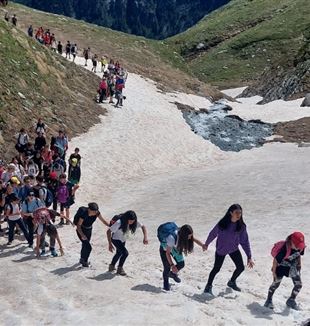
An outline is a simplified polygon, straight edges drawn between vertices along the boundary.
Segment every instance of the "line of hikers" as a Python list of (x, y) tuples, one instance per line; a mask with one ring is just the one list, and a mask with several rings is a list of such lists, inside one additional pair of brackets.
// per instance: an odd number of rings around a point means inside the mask
[[(240, 244), (247, 257), (247, 265), (250, 269), (254, 267), (249, 239), (246, 226), (243, 219), (242, 209), (239, 204), (234, 204), (229, 208), (224, 216), (214, 227), (210, 232), (204, 244), (195, 237), (192, 227), (187, 224), (179, 227), (173, 222), (164, 223), (158, 227), (157, 236), (160, 243), (159, 253), (163, 266), (163, 288), (167, 291), (171, 289), (169, 278), (178, 283), (182, 282), (178, 274), (185, 266), (184, 257), (193, 252), (195, 242), (205, 252), (213, 240), (217, 239), (214, 266), (210, 273), (204, 291), (207, 295), (214, 296), (212, 289), (214, 279), (220, 270), (227, 255), (232, 259), (236, 268), (226, 286), (241, 293), (240, 287), (236, 283), (237, 279), (242, 273), (245, 268), (239, 246)], [(137, 216), (133, 210), (115, 216), (109, 221), (101, 216), (98, 205), (94, 203), (89, 203), (88, 207), (80, 207), (74, 218), (74, 223), (77, 227), (77, 234), (82, 244), (80, 263), (87, 268), (89, 264), (88, 260), (92, 249), (90, 243), (92, 231), (92, 226), (98, 217), (103, 224), (108, 227), (107, 236), (109, 249), (112, 253), (116, 247), (116, 252), (109, 266), (109, 272), (116, 271), (116, 266), (118, 262), (117, 274), (126, 275), (123, 267), (129, 253), (126, 247), (126, 240), (130, 233), (134, 234), (139, 227), (143, 231), (143, 243), (148, 245), (148, 240), (146, 227), (138, 221)], [(286, 302), (287, 307), (298, 310), (298, 306), (295, 299), (302, 287), (301, 276), (301, 256), (304, 255), (305, 245), (304, 235), (300, 232), (294, 232), (285, 240), (277, 242), (271, 250), (271, 255), (273, 259), (272, 269), (273, 281), (269, 289), (267, 299), (264, 306), (268, 308), (274, 309), (272, 299), (284, 276), (292, 279), (294, 286), (290, 296)]]

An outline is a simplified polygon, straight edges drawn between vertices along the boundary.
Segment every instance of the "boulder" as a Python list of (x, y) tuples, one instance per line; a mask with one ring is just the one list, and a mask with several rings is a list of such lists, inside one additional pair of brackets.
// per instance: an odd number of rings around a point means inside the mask
[(301, 107), (310, 107), (310, 93), (307, 93), (301, 105)]

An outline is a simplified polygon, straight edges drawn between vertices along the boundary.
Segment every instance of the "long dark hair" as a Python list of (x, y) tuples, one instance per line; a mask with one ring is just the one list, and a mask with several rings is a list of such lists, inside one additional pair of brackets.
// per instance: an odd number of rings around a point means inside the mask
[(218, 224), (220, 229), (222, 230), (226, 230), (230, 224), (231, 222), (231, 214), (236, 210), (240, 210), (241, 212), (241, 217), (236, 223), (236, 232), (240, 232), (246, 225), (244, 222), (242, 212), (242, 207), (238, 204), (234, 204), (230, 206), (225, 215), (219, 222)]
[[(180, 254), (184, 253), (186, 255), (193, 252), (194, 244), (193, 239), (193, 230), (191, 226), (186, 224), (179, 229), (178, 234), (178, 238), (177, 249)], [(192, 235), (192, 237), (189, 239), (188, 240), (189, 235)]]
[[(137, 216), (135, 212), (133, 211), (128, 211), (120, 215), (121, 225), (121, 227), (120, 227), (123, 233), (129, 232), (130, 230), (133, 235), (136, 231), (137, 227)], [(135, 221), (133, 224), (129, 225), (128, 222), (129, 220), (133, 220)]]

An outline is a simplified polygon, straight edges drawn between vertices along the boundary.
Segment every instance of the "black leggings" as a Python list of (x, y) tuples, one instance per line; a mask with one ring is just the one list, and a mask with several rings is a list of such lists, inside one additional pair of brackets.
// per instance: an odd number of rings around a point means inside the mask
[(112, 242), (113, 244), (116, 248), (116, 253), (113, 258), (111, 263), (114, 267), (119, 259), (119, 263), (118, 267), (122, 268), (129, 254), (125, 246), (126, 242), (123, 242), (119, 240), (116, 240), (112, 239)]
[[(245, 269), (242, 256), (240, 250), (238, 250), (228, 255), (230, 256), (230, 257), (233, 261), (236, 267), (236, 268), (232, 276), (231, 281), (235, 282), (236, 280), (239, 276), (244, 270)], [(212, 286), (213, 282), (214, 279), (216, 275), (220, 270), (222, 266), (226, 256), (222, 256), (215, 253), (215, 261), (214, 266), (211, 272), (210, 273), (208, 281), (207, 286)]]
[(87, 239), (88, 240), (82, 240), (81, 236), (77, 230), (77, 234), (79, 238), (82, 243), (82, 247), (80, 256), (82, 261), (88, 262), (88, 259), (92, 250), (92, 245), (91, 247), (90, 241), (92, 233), (92, 228), (87, 229), (82, 227), (81, 227), (84, 234)]
[[(166, 252), (163, 248), (164, 247), (160, 246), (160, 255), (163, 265), (164, 269), (163, 270), (163, 277), (164, 285), (168, 285), (169, 284), (169, 280), (170, 270), (171, 268), (169, 263), (167, 259)], [(184, 268), (185, 264), (184, 261), (182, 261), (178, 262), (174, 259), (177, 263), (176, 266), (179, 272), (182, 268)], [(172, 254), (171, 256), (174, 258)]]

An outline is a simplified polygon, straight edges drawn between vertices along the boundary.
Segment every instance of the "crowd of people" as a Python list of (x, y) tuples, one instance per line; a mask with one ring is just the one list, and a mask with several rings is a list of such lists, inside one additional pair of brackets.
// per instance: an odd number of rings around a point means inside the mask
[[(134, 210), (114, 216), (110, 221), (102, 216), (97, 203), (93, 202), (79, 208), (71, 220), (70, 215), (70, 207), (75, 203), (75, 194), (78, 189), (81, 176), (81, 156), (77, 147), (66, 162), (68, 140), (65, 131), (60, 129), (58, 135), (49, 137), (51, 142), (47, 141), (48, 126), (40, 119), (28, 131), (23, 127), (16, 136), (16, 155), (7, 164), (0, 159), (0, 232), (9, 239), (6, 245), (10, 246), (14, 240), (15, 234), (22, 232), (29, 247), (33, 249), (38, 257), (45, 256), (49, 246), (51, 256), (57, 257), (56, 242), (58, 243), (60, 255), (64, 254), (62, 243), (56, 225), (70, 224), (76, 228), (77, 236), (81, 242), (80, 264), (84, 267), (90, 267), (89, 259), (92, 247), (90, 242), (94, 223), (98, 218), (107, 228), (108, 251), (115, 253), (107, 270), (125, 276), (124, 265), (129, 254), (126, 245), (126, 240), (129, 234), (134, 234), (139, 227), (143, 231), (143, 244), (148, 245), (147, 229), (139, 220)], [(204, 290), (205, 295), (213, 296), (213, 281), (221, 269), (226, 256), (229, 255), (236, 267), (226, 286), (239, 293), (241, 289), (237, 284), (237, 280), (245, 268), (239, 246), (241, 246), (247, 257), (247, 266), (252, 269), (254, 265), (247, 228), (243, 218), (241, 205), (235, 204), (229, 208), (224, 216), (210, 232), (205, 243), (194, 237), (193, 228), (187, 224), (180, 227), (174, 222), (169, 222), (159, 225), (157, 233), (160, 257), (163, 267), (163, 288), (167, 291), (171, 290), (170, 278), (177, 283), (181, 282), (179, 273), (185, 266), (184, 256), (193, 252), (194, 244), (199, 246), (206, 252), (213, 240), (217, 239), (214, 264)], [(296, 298), (302, 287), (301, 276), (301, 258), (305, 250), (305, 240), (302, 232), (294, 232), (284, 240), (278, 242), (271, 248), (273, 281), (268, 291), (265, 307), (273, 309), (273, 295), (284, 277), (290, 277), (295, 285), (286, 303), (291, 309), (298, 309)], [(127, 74), (124, 68), (117, 62), (102, 57), (100, 60), (103, 76), (98, 89), (100, 103), (107, 99), (113, 104), (113, 96), (117, 98), (116, 106), (122, 106), (124, 97), (122, 93), (125, 86)], [(57, 41), (54, 34), (41, 27), (35, 31), (29, 26), (28, 35), (62, 55), (63, 47), (61, 41)], [(77, 44), (67, 41), (65, 48), (65, 57), (74, 61), (78, 51)], [(98, 58), (96, 54), (91, 56), (90, 47), (83, 51), (86, 67), (90, 58), (93, 64), (92, 71), (97, 72)], [(15, 14), (12, 18), (13, 25), (18, 24)], [(29, 133), (35, 136), (32, 142)], [(49, 244), (46, 240), (47, 235), (50, 239)], [(34, 248), (34, 238), (36, 243)]]

